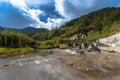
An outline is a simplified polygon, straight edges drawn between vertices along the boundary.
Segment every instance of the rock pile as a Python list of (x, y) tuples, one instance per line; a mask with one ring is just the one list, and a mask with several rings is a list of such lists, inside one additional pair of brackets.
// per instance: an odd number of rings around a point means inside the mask
[(96, 46), (92, 45), (90, 47), (82, 49), (66, 49), (65, 52), (76, 55), (85, 54), (95, 54), (100, 53), (101, 50)]

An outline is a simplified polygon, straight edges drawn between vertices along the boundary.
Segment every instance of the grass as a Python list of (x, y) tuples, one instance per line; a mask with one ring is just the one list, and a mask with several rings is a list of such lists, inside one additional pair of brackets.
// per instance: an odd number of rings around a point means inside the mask
[(58, 37), (55, 38), (51, 40), (44, 41), (39, 44), (38, 44), (40, 49), (48, 49), (59, 48), (63, 49), (68, 48), (67, 43), (68, 42), (63, 42), (63, 39), (62, 39)]
[(65, 44), (60, 44), (59, 47), (61, 49), (65, 49), (69, 47)]
[(25, 47), (27, 48), (0, 48), (0, 58), (4, 58), (11, 57), (19, 55), (21, 55), (29, 53), (34, 52), (34, 49), (29, 47)]

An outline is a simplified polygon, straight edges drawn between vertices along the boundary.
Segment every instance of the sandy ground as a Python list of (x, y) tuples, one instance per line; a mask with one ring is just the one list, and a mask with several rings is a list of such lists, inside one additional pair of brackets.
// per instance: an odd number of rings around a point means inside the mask
[(53, 49), (53, 54), (45, 57), (37, 55), (26, 57), (26, 56), (10, 58), (8, 59), (0, 59), (0, 80), (120, 80), (120, 54), (118, 53), (110, 53), (106, 51), (101, 52), (103, 53), (97, 54), (86, 54), (76, 55), (70, 54), (65, 52), (65, 50), (57, 49)]

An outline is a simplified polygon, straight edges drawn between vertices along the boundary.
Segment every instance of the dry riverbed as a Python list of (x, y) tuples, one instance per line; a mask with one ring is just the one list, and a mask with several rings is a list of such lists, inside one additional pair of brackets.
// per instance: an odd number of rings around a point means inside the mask
[(120, 80), (120, 54), (118, 53), (110, 53), (106, 51), (102, 51), (102, 53), (98, 54), (85, 54), (75, 55), (67, 53), (66, 52), (65, 50), (58, 49), (54, 49), (52, 50), (53, 54), (45, 56), (38, 55), (39, 52), (42, 52), (38, 50), (37, 54), (33, 55), (32, 54), (28, 56), (28, 55), (21, 56), (17, 57), (4, 59), (0, 59), (0, 80)]

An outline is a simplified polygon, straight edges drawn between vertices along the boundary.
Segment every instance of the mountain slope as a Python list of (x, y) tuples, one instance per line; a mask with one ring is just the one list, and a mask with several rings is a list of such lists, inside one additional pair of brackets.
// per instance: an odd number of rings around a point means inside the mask
[(48, 31), (48, 30), (44, 28), (40, 28), (28, 27), (21, 29), (17, 29), (7, 28), (0, 26), (0, 31), (9, 30), (18, 32), (26, 34), (30, 36), (34, 35), (34, 34), (39, 32), (39, 33)]
[[(67, 23), (61, 27), (61, 29), (66, 27), (68, 28), (72, 28), (72, 30), (67, 31), (68, 32), (61, 35), (65, 35), (64, 37), (68, 37), (70, 36), (65, 36), (68, 34), (71, 36), (72, 34), (70, 35), (70, 31), (72, 33), (73, 30), (74, 33), (73, 34), (76, 33), (84, 33), (82, 34), (87, 33), (89, 33), (90, 36), (88, 37), (92, 37), (91, 36), (96, 34), (97, 35), (100, 33), (106, 34), (106, 36), (109, 34), (113, 34), (117, 31), (120, 31), (120, 8), (104, 8), (106, 9), (99, 10), (88, 14), (73, 20)], [(102, 35), (103, 37), (105, 36), (103, 35)]]
[(40, 32), (44, 32), (49, 31), (47, 29), (43, 28), (39, 28), (29, 27), (25, 27), (27, 28), (19, 29), (18, 30), (18, 31), (26, 34), (30, 36), (34, 35), (36, 33)]
[[(49, 37), (46, 39), (52, 39), (56, 37), (65, 38), (67, 38), (79, 33), (86, 34), (88, 34), (88, 38), (90, 39), (94, 38), (98, 38), (107, 36), (111, 34), (113, 34), (119, 31), (120, 31), (120, 8), (105, 8), (94, 12), (92, 12), (88, 14), (73, 20), (69, 22), (65, 23), (66, 24), (57, 29), (52, 30), (46, 33), (42, 33), (38, 33), (33, 36), (33, 38), (37, 39), (38, 36), (41, 36), (41, 34), (44, 35), (42, 34), (47, 34), (46, 37)], [(38, 38), (38, 40), (42, 40), (40, 39), (44, 40), (42, 38)], [(45, 37), (45, 35), (43, 36)]]

